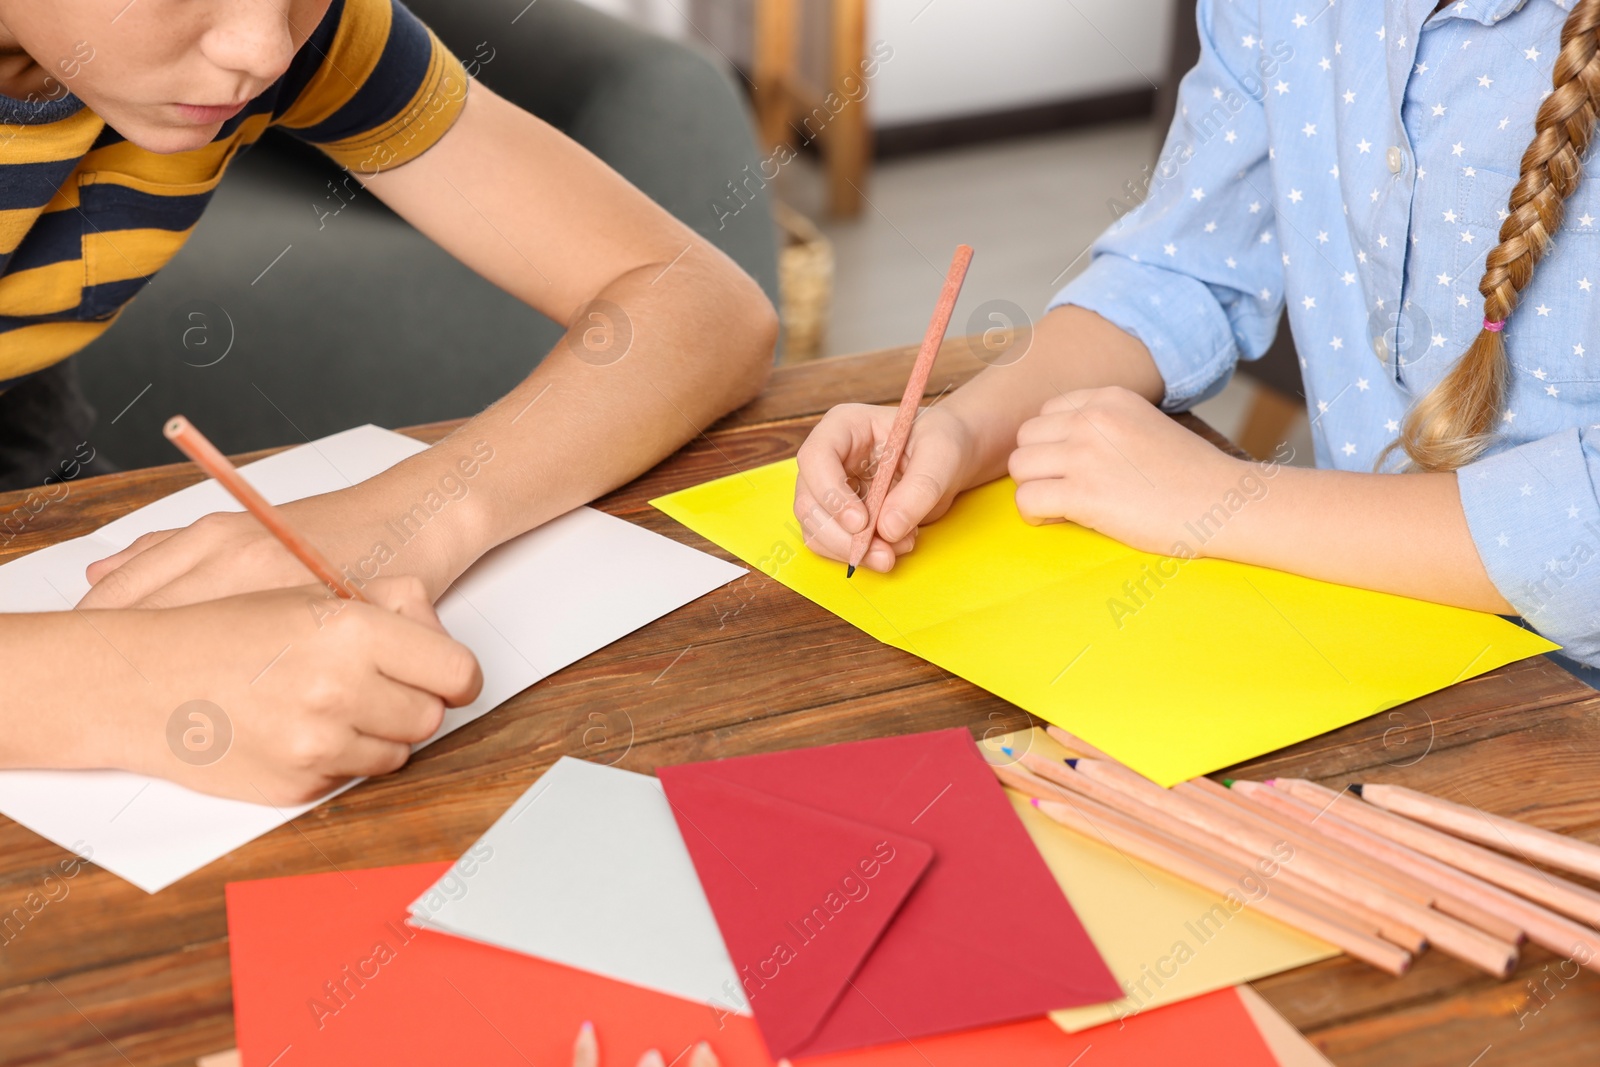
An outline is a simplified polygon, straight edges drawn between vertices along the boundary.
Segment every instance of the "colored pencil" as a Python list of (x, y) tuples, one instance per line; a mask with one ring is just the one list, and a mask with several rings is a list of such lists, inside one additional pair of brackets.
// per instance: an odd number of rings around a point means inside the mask
[(287, 522), (280, 511), (267, 501), (208, 439), (184, 417), (180, 415), (167, 420), (163, 434), (209, 476), (220, 484), (290, 552), (336, 595), (342, 598), (367, 602), (357, 587), (341, 576), (320, 552)]
[[(1294, 868), (1328, 889), (1380, 913), (1388, 914), (1421, 932), (1433, 946), (1492, 975), (1503, 978), (1510, 974), (1518, 959), (1517, 948), (1453, 918), (1418, 905), (1315, 851), (1293, 855)], [(1148, 798), (1147, 803), (1212, 834), (1232, 839), (1263, 855), (1273, 854), (1278, 843), (1272, 834), (1261, 831), (1240, 818), (1229, 816), (1139, 778), (1104, 761), (1074, 760), (1076, 768), (1116, 787), (1133, 792), (1136, 798)]]
[(1365, 783), (1358, 794), (1366, 801), (1384, 809), (1493, 848), (1593, 879), (1600, 879), (1600, 846), (1528, 825), (1524, 823), (1396, 785)]
[[(1031, 753), (1023, 762), (1062, 794), (1059, 798), (1071, 802), (1075, 796), (1084, 796), (1176, 841), (1194, 859), (1251, 871), (1252, 877), (1265, 878), (1260, 866), (1263, 858), (1233, 842), (1204, 832), (1083, 775)], [(1307, 911), (1368, 935), (1381, 936), (1412, 952), (1419, 952), (1427, 944), (1421, 934), (1349, 901), (1340, 898), (1269, 858), (1276, 868), (1273, 891), (1287, 894), (1285, 899)]]
[(1063, 729), (1053, 725), (1046, 725), (1046, 733), (1076, 756), (1105, 760), (1109, 762), (1120, 762), (1104, 752)]
[[(1035, 807), (1052, 819), (1094, 841), (1106, 841), (1124, 853), (1223, 896), (1238, 891), (1239, 879), (1251, 873), (1246, 869), (1223, 870), (1190, 858), (1145, 826), (1087, 798), (1081, 798), (1076, 806), (1034, 798)], [(1410, 967), (1412, 955), (1395, 945), (1323, 919), (1268, 893), (1247, 905), (1268, 916), (1322, 940), (1390, 974), (1401, 975)]]
[(1233, 780), (1231, 791), (1266, 815), (1301, 828), (1324, 842), (1335, 844), (1347, 855), (1354, 856), (1383, 874), (1383, 882), (1415, 900), (1478, 928), (1496, 939), (1519, 945), (1526, 939), (1525, 931), (1501, 915), (1482, 909), (1456, 895), (1438, 879), (1418, 876), (1411, 865), (1394, 863), (1385, 841), (1347, 823), (1342, 824), (1352, 832), (1341, 833), (1332, 823), (1338, 817), (1324, 814), (1300, 799), (1257, 782)]
[(1319, 824), (1330, 818), (1366, 831), (1388, 843), (1393, 863), (1409, 863), (1420, 876), (1425, 872), (1447, 883), (1455, 893), (1485, 909), (1498, 912), (1526, 932), (1529, 941), (1600, 973), (1600, 932), (1583, 925), (1412, 846), (1406, 839), (1412, 832), (1404, 819), (1364, 803), (1348, 793), (1338, 793), (1305, 779), (1272, 779), (1271, 786), (1330, 814), (1321, 816)]
[(846, 577), (853, 576), (869, 549), (876, 530), (882, 506), (897, 472), (935, 360), (943, 340), (973, 254), (973, 248), (964, 244), (956, 249), (940, 295), (909, 378), (889, 434), (876, 461), (877, 466), (864, 500), (867, 513), (866, 525), (852, 539)]

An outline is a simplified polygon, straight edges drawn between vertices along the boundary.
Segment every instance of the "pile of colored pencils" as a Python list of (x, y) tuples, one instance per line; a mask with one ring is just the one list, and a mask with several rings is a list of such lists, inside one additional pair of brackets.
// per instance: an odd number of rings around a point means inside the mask
[(1531, 865), (1522, 859), (1600, 879), (1600, 847), (1394, 785), (1352, 785), (1341, 793), (1304, 779), (1217, 782), (1202, 777), (1165, 789), (1062, 730), (1048, 730), (1074, 757), (1061, 761), (1032, 752), (1008, 752), (1007, 763), (991, 762), (1001, 782), (1025, 794), (1046, 816), (1090, 838), (1272, 917), (1391, 974), (1405, 973), (1416, 955), (1429, 945), (1499, 978), (1516, 968), (1521, 943), (1528, 940), (1580, 965), (1600, 971), (1600, 892)]

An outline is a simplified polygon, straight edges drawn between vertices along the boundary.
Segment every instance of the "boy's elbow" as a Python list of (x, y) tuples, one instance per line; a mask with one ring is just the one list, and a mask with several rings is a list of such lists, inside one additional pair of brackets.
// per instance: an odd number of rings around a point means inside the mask
[(763, 389), (771, 372), (780, 329), (779, 317), (771, 302), (757, 284), (744, 271), (738, 271), (736, 313), (730, 315), (726, 327), (730, 330), (728, 350), (723, 356), (729, 363), (723, 367), (728, 385), (727, 399), (730, 409), (750, 401)]

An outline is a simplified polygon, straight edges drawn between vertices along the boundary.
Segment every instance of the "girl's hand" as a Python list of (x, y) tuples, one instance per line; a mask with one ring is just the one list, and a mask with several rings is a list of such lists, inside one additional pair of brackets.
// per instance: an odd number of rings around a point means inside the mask
[[(573, 1067), (600, 1067), (601, 1062), (593, 1023), (585, 1022), (580, 1029), (574, 1048)], [(719, 1067), (719, 1062), (708, 1043), (701, 1041), (691, 1050), (685, 1067)], [(636, 1067), (667, 1067), (666, 1060), (658, 1050), (650, 1049), (640, 1059)]]
[[(1140, 396), (1119, 387), (1068, 392), (1045, 403), (1040, 415), (1022, 424), (1007, 468), (1018, 485), (1015, 501), (1023, 518), (1033, 524), (1071, 520), (1143, 551), (1176, 555), (1180, 543), (1199, 556), (1202, 543), (1221, 531), (1215, 516), (1230, 517), (1244, 502), (1265, 495), (1266, 482), (1276, 467), (1263, 467), (1259, 475), (1254, 466), (1226, 454), (1178, 424)], [(1198, 523), (1207, 536), (1203, 540), (1191, 528)]]
[(108, 750), (99, 754), (102, 763), (171, 779), (197, 790), (258, 803), (290, 805), (315, 799), (351, 778), (393, 772), (406, 762), (413, 746), (438, 730), (446, 707), (471, 703), (482, 687), (481, 671), (471, 651), (445, 634), (419, 581), (412, 579), (375, 580), (365, 588), (371, 604), (336, 599), (320, 586), (251, 594), (161, 611), (96, 612), (98, 630), (133, 670), (126, 705), (105, 715)]
[[(874, 458), (881, 450), (895, 418), (896, 408), (849, 404), (831, 409), (800, 447), (794, 511), (809, 547), (818, 554), (843, 561), (848, 557), (853, 535), (864, 527), (868, 518), (861, 497), (875, 474)], [(923, 410), (913, 424), (909, 441), (899, 464), (898, 479), (886, 496), (863, 567), (887, 573), (899, 555), (912, 551), (919, 526), (942, 518), (957, 495), (975, 483), (972, 437), (963, 421), (936, 405)]]

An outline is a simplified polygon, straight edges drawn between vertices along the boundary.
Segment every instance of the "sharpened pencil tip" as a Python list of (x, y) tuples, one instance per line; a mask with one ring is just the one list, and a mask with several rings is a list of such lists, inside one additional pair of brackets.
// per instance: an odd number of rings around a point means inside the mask
[(1008, 746), (1001, 746), (1001, 749), (1004, 754), (1008, 756), (1014, 756), (1015, 754), (1014, 750)]
[(847, 579), (852, 578), (857, 568), (853, 565), (847, 565)]
[(1236, 781), (1230, 778), (1223, 778), (1222, 783), (1225, 787), (1231, 789)]
[(1037, 797), (1031, 797), (1030, 801), (1033, 806), (1038, 807), (1040, 803), (1040, 799)]
[(1350, 792), (1359, 797), (1361, 797), (1363, 793), (1363, 786), (1359, 783), (1352, 783), (1347, 786), (1347, 788)]
[(1063, 761), (1071, 768), (1075, 770), (1079, 761), (1077, 758), (1067, 758)]
[(1265, 780), (1264, 784), (1269, 787), (1275, 787), (1277, 780), (1276, 778), (1271, 778), (1266, 780)]

